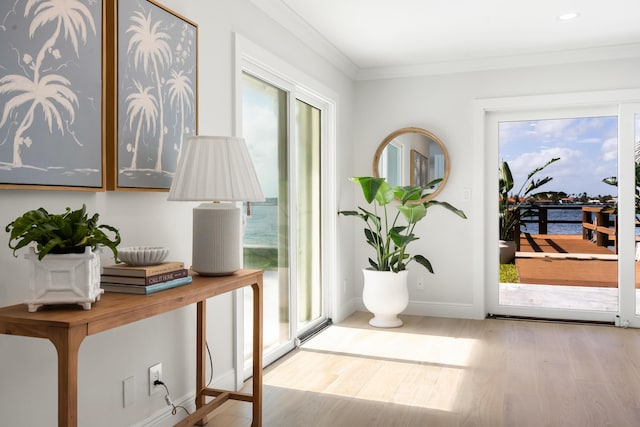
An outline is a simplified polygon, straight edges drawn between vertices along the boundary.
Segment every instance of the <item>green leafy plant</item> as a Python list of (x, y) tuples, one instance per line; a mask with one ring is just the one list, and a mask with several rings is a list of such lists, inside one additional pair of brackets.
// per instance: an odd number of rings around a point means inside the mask
[[(635, 209), (636, 219), (640, 219), (640, 162), (637, 161), (635, 164)], [(603, 179), (602, 182), (616, 187), (618, 186), (618, 180), (616, 176), (612, 176)], [(614, 208), (614, 212), (617, 213), (617, 202)]]
[(514, 186), (514, 182), (510, 167), (506, 161), (502, 161), (499, 171), (499, 210), (500, 220), (499, 231), (500, 233), (499, 240), (514, 240), (516, 227), (518, 227), (522, 217), (531, 216), (535, 215), (535, 212), (521, 210), (522, 206), (533, 193), (533, 192), (554, 179), (548, 176), (540, 179), (534, 179), (537, 174), (556, 161), (560, 160), (560, 158), (553, 158), (542, 166), (535, 168), (530, 172), (520, 188), (516, 193), (510, 194)]
[[(98, 213), (89, 218), (84, 203), (82, 208), (74, 211), (67, 207), (65, 212), (61, 214), (51, 214), (42, 207), (25, 213), (6, 226), (5, 231), (10, 233), (9, 245), (16, 257), (16, 251), (32, 243), (36, 243), (36, 251), (40, 261), (48, 254), (77, 253), (84, 253), (85, 247), (89, 246), (94, 250), (99, 244), (109, 247), (113, 253), (116, 262), (119, 262), (117, 255), (117, 247), (121, 241), (119, 230), (109, 225), (98, 225)], [(114, 236), (110, 238), (103, 230), (109, 231)]]
[[(352, 181), (360, 185), (366, 202), (373, 205), (373, 212), (360, 207), (355, 211), (342, 211), (338, 213), (347, 216), (356, 216), (362, 219), (366, 225), (364, 232), (367, 243), (375, 249), (376, 255), (375, 259), (369, 257), (369, 263), (374, 270), (398, 272), (404, 270), (410, 262), (416, 261), (433, 274), (433, 269), (429, 260), (422, 255), (411, 255), (407, 252), (407, 248), (410, 243), (420, 238), (414, 234), (415, 225), (425, 217), (429, 208), (436, 205), (441, 206), (461, 217), (466, 218), (465, 213), (446, 202), (441, 202), (434, 200), (420, 201), (433, 192), (433, 188), (441, 179), (435, 180), (423, 186), (397, 186), (391, 187), (384, 178), (366, 177), (353, 177)], [(387, 208), (395, 204), (395, 213), (391, 212)], [(406, 224), (398, 224), (399, 217), (403, 217)]]
[(499, 274), (500, 280), (499, 278), (500, 283), (519, 283), (519, 277), (517, 268), (515, 264), (500, 264), (499, 269)]

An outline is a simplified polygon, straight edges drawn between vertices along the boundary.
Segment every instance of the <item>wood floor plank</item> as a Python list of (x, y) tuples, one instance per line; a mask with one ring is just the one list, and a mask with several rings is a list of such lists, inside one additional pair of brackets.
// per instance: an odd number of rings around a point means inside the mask
[[(266, 369), (264, 379), (263, 425), (267, 427), (440, 427), (561, 427), (640, 426), (640, 330), (597, 326), (503, 320), (473, 320), (402, 316), (405, 324), (401, 329), (381, 330), (368, 325), (369, 313), (356, 313), (344, 322), (333, 326)], [(235, 402), (218, 410), (210, 425), (237, 427), (250, 425), (251, 409), (248, 403)], [(250, 390), (250, 382), (244, 388)]]

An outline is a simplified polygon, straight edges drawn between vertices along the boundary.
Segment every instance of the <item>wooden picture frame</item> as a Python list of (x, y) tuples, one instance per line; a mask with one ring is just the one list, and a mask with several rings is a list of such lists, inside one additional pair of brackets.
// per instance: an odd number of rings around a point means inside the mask
[(0, 69), (0, 189), (72, 190), (91, 191), (104, 191), (106, 184), (106, 121), (106, 38), (105, 17), (107, 0), (88, 2), (76, 0), (63, 5), (7, 1), (0, 3), (0, 55), (3, 59)]
[(154, 0), (115, 0), (109, 18), (113, 23), (110, 38), (112, 71), (116, 80), (111, 88), (112, 104), (109, 109), (108, 127), (112, 133), (108, 139), (107, 190), (142, 191), (169, 191), (182, 143), (187, 136), (197, 134), (197, 24), (169, 9)]
[(410, 154), (411, 168), (410, 181), (410, 185), (423, 186), (430, 182), (429, 177), (429, 158), (414, 149), (411, 149)]

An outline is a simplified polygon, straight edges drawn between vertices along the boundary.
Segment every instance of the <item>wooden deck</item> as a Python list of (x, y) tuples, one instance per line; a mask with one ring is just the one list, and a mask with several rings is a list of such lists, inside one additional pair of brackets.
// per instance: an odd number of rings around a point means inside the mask
[(597, 254), (615, 255), (614, 251), (606, 247), (597, 245), (589, 240), (585, 240), (579, 235), (552, 235), (522, 234), (520, 241), (520, 251), (525, 252), (542, 253), (547, 254), (551, 253), (562, 254)]
[[(520, 250), (517, 254), (515, 262), (520, 279), (520, 283), (614, 288), (618, 287), (617, 257), (613, 250), (600, 246), (579, 236), (573, 235), (528, 235), (522, 234), (520, 244)], [(640, 263), (636, 263), (636, 275), (637, 289), (640, 276)]]

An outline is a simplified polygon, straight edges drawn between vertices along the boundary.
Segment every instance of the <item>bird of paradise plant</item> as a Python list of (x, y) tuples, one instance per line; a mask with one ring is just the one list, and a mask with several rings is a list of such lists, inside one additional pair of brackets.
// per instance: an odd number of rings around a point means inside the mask
[(536, 190), (554, 179), (549, 176), (535, 180), (536, 175), (550, 165), (561, 158), (553, 158), (541, 166), (536, 168), (529, 172), (526, 179), (516, 193), (510, 194), (514, 187), (514, 180), (509, 165), (506, 161), (502, 161), (499, 172), (499, 240), (513, 241), (515, 237), (515, 230), (520, 224), (520, 219), (525, 216), (530, 216), (535, 215), (530, 211), (521, 212), (522, 205), (526, 202), (528, 197)]
[[(352, 181), (360, 185), (364, 197), (367, 203), (373, 204), (373, 212), (360, 207), (358, 211), (340, 211), (339, 214), (360, 217), (365, 223), (364, 233), (367, 243), (375, 249), (375, 259), (369, 258), (370, 266), (377, 271), (389, 271), (398, 272), (404, 270), (413, 260), (433, 274), (433, 269), (429, 260), (422, 255), (410, 255), (407, 250), (410, 243), (419, 239), (415, 232), (416, 224), (425, 217), (429, 208), (433, 206), (440, 206), (466, 219), (465, 213), (448, 203), (434, 200), (420, 201), (425, 197), (432, 193), (434, 186), (442, 180), (435, 180), (423, 186), (390, 186), (384, 178), (370, 177), (353, 177)], [(387, 208), (394, 203), (397, 203), (395, 215), (389, 213)], [(398, 221), (402, 217), (407, 225), (402, 225)]]

